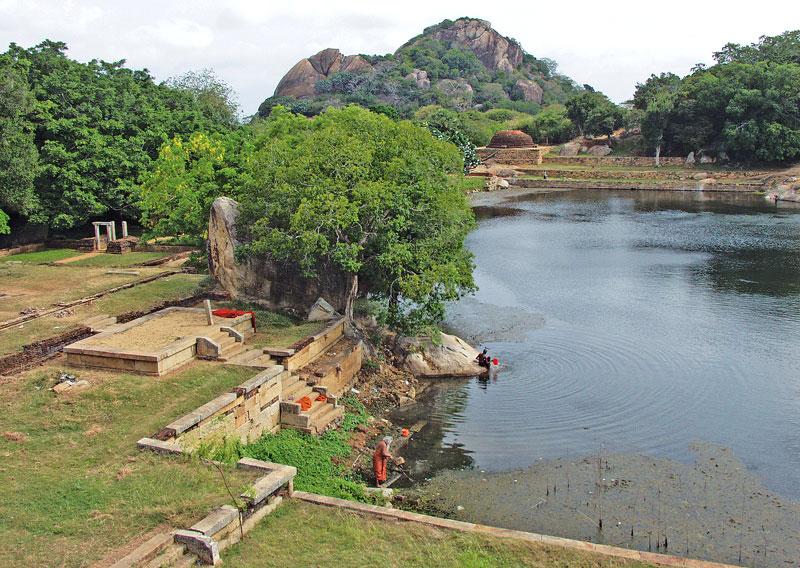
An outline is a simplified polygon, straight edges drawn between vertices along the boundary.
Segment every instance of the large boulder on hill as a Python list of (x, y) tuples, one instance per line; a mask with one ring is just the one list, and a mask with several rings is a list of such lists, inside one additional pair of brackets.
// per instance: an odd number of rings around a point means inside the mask
[(427, 89), (431, 87), (431, 82), (426, 71), (418, 69), (414, 69), (412, 72), (405, 76), (404, 78), (415, 82), (416, 86), (421, 89)]
[(603, 157), (609, 155), (612, 151), (610, 147), (606, 145), (595, 145), (588, 149), (589, 154), (595, 157)]
[(416, 377), (432, 378), (439, 377), (467, 377), (480, 375), (486, 371), (476, 363), (478, 351), (457, 336), (445, 334), (441, 334), (440, 341), (435, 343), (428, 337), (402, 337), (397, 339), (394, 346), (394, 352), (403, 368), (410, 372)]
[(455, 45), (462, 48), (471, 50), (484, 65), (492, 71), (502, 71), (510, 74), (522, 64), (524, 52), (519, 44), (503, 36), (493, 29), (488, 21), (477, 19), (464, 18), (454, 21), (451, 25), (437, 29), (430, 35), (431, 39), (437, 40), (449, 45)]
[(344, 312), (349, 288), (349, 280), (343, 272), (331, 267), (319, 267), (317, 278), (305, 278), (296, 267), (267, 258), (250, 258), (238, 263), (235, 257), (235, 250), (241, 243), (238, 237), (236, 224), (239, 212), (238, 202), (226, 197), (216, 198), (212, 205), (209, 218), (207, 250), (210, 276), (234, 299), (257, 300), (274, 309), (286, 309), (305, 314), (309, 307), (320, 297), (324, 297), (335, 311)]
[(526, 79), (519, 79), (515, 84), (515, 88), (519, 93), (524, 101), (534, 102), (541, 105), (543, 98), (543, 89), (534, 81)]
[(293, 66), (280, 81), (275, 91), (275, 96), (291, 96), (296, 98), (311, 97), (315, 95), (315, 86), (318, 81), (343, 71), (354, 72), (370, 71), (372, 67), (364, 58), (358, 55), (345, 56), (336, 48), (327, 48), (308, 58), (303, 59)]
[(581, 144), (576, 142), (569, 142), (562, 145), (559, 154), (562, 157), (576, 157), (581, 149)]

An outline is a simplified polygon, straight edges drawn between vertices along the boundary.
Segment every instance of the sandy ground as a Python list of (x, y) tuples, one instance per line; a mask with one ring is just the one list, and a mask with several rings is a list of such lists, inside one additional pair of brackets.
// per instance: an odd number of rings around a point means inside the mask
[(699, 443), (692, 446), (697, 461), (690, 464), (640, 455), (602, 454), (576, 459), (545, 460), (525, 470), (496, 473), (476, 471), (446, 471), (415, 490), (423, 507), (463, 520), (620, 546), (751, 566), (798, 566), (800, 559), (800, 504), (782, 498), (766, 489), (728, 449)]
[(143, 351), (154, 351), (162, 348), (174, 341), (184, 337), (201, 336), (207, 334), (210, 330), (215, 331), (219, 328), (219, 324), (212, 326), (206, 325), (205, 315), (201, 312), (181, 311), (168, 312), (160, 317), (151, 319), (139, 325), (130, 328), (125, 331), (105, 337), (96, 336), (88, 340), (89, 344)]

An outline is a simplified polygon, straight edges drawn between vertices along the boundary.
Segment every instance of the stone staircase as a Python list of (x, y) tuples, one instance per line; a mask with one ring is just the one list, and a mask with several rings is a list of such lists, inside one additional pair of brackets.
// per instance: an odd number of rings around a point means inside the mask
[[(333, 394), (328, 395), (326, 387), (313, 386), (293, 373), (288, 382), (283, 387), (281, 395), (281, 426), (294, 428), (301, 431), (313, 434), (318, 434), (323, 430), (333, 421), (344, 415), (344, 407), (337, 404), (337, 399)], [(311, 401), (311, 407), (303, 411), (299, 401), (302, 397), (308, 397)], [(322, 394), (326, 395), (327, 400), (323, 401), (316, 400)]]
[(219, 360), (224, 360), (227, 364), (245, 366), (260, 369), (266, 369), (276, 364), (276, 361), (269, 354), (265, 353), (262, 348), (246, 348), (237, 354)]

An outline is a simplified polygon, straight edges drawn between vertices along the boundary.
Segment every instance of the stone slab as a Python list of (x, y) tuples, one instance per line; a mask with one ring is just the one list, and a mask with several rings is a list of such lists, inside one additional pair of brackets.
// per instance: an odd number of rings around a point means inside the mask
[(232, 522), (237, 520), (239, 516), (239, 510), (229, 505), (224, 505), (213, 510), (205, 518), (191, 526), (190, 530), (199, 532), (207, 536), (212, 537), (226, 527)]
[(148, 450), (163, 454), (170, 454), (177, 455), (184, 454), (182, 450), (177, 444), (150, 438), (143, 438), (137, 441), (137, 447), (141, 450)]
[(235, 401), (237, 397), (235, 393), (226, 393), (201, 406), (194, 411), (186, 415), (166, 426), (164, 430), (173, 431), (173, 436), (180, 434), (198, 424), (203, 420), (210, 417)]
[(278, 365), (275, 365), (259, 373), (247, 381), (234, 388), (233, 391), (240, 396), (250, 393), (253, 390), (273, 379), (279, 377), (284, 370), (282, 366)]
[(211, 538), (199, 532), (190, 530), (179, 530), (175, 532), (174, 539), (175, 542), (186, 546), (188, 551), (197, 556), (202, 563), (210, 565), (217, 565), (221, 563), (218, 543)]

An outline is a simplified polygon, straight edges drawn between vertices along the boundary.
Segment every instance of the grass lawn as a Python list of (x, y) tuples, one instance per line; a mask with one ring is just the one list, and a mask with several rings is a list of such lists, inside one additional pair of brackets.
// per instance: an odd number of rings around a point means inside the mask
[(479, 191), (484, 188), (487, 178), (480, 176), (459, 176), (455, 178), (459, 189), (465, 192)]
[[(59, 317), (51, 315), (35, 319), (5, 330), (0, 330), (0, 355), (19, 350), (23, 345), (67, 331), (94, 315), (100, 314), (117, 315), (131, 311), (144, 310), (165, 301), (186, 297), (196, 293), (204, 276), (189, 274), (177, 274), (111, 294), (88, 304), (72, 307)], [(77, 275), (104, 271), (96, 269), (80, 269), (67, 266), (60, 267), (44, 266), (10, 265), (12, 271), (31, 274), (22, 284), (29, 288), (16, 290), (24, 295), (20, 297), (0, 298), (0, 319), (5, 320), (15, 318), (24, 306), (49, 307), (45, 300), (56, 301), (43, 290), (37, 295), (36, 290), (50, 282), (55, 287), (62, 283), (57, 281), (57, 276), (62, 275), (76, 288), (60, 292), (73, 299), (91, 293), (72, 278)], [(110, 282), (122, 283), (138, 277), (117, 275), (115, 280), (108, 282), (104, 279), (101, 289), (113, 287)], [(4, 282), (0, 287), (0, 292), (8, 289)], [(6, 273), (0, 265), (0, 279)], [(159, 272), (150, 268), (148, 274)], [(142, 273), (138, 278), (147, 274)]]
[(103, 253), (83, 259), (68, 263), (71, 266), (96, 267), (128, 267), (145, 262), (169, 256), (169, 253), (153, 252), (132, 252), (125, 254), (109, 254)]
[(281, 348), (288, 347), (301, 339), (319, 332), (332, 322), (310, 322), (293, 318), (283, 314), (267, 310), (258, 305), (245, 302), (235, 301), (214, 304), (214, 308), (223, 307), (244, 310), (254, 311), (256, 315), (257, 334), (247, 340), (247, 344), (253, 347), (274, 347)]
[(584, 552), (441, 530), (413, 523), (399, 523), (364, 517), (348, 512), (296, 501), (290, 501), (283, 504), (248, 534), (243, 541), (223, 552), (222, 556), (225, 566), (238, 568), (311, 566), (358, 567), (369, 565), (399, 567), (403, 566), (426, 567), (559, 567), (596, 568), (650, 566), (641, 563), (611, 558)]
[(0, 257), (0, 262), (22, 262), (36, 264), (48, 263), (76, 256), (81, 252), (71, 249), (47, 249), (45, 250), (18, 254)]
[[(53, 364), (4, 380), (0, 394), (0, 457), (0, 553), (15, 566), (87, 566), (147, 531), (163, 524), (184, 528), (199, 520), (213, 507), (230, 501), (218, 471), (189, 458), (160, 456), (135, 449), (138, 438), (151, 435), (166, 424), (252, 376), (254, 370), (200, 362), (177, 374), (159, 378), (74, 369), (68, 371), (92, 383), (89, 389), (71, 394), (57, 395), (49, 390), (62, 367)], [(227, 475), (234, 491), (241, 490), (254, 475), (232, 469)]]

